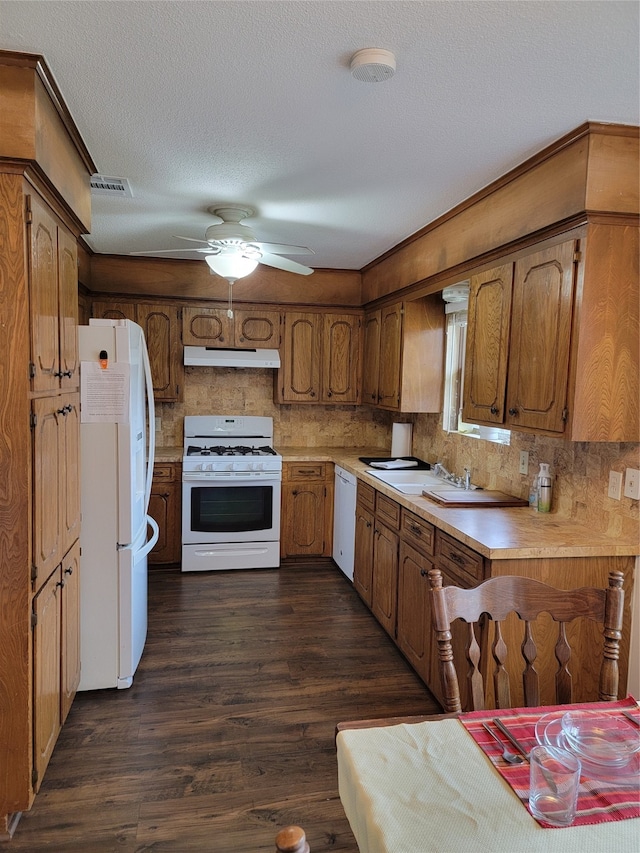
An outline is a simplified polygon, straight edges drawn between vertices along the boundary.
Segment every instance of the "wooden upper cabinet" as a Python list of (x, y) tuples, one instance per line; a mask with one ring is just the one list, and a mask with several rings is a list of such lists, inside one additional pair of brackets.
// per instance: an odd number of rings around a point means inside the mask
[(373, 404), (392, 411), (413, 412), (440, 412), (442, 408), (444, 357), (444, 306), (438, 294), (391, 305), (367, 315), (365, 319), (365, 330), (362, 402)]
[(56, 391), (60, 388), (60, 368), (58, 290), (58, 251), (57, 222), (47, 207), (33, 194), (30, 198), (30, 251), (31, 257), (29, 287), (31, 323), (31, 331), (32, 390), (36, 392)]
[(77, 328), (78, 322), (78, 267), (77, 242), (74, 236), (60, 226), (57, 233), (58, 241), (59, 322), (60, 381), (62, 391), (78, 387), (79, 375)]
[(281, 317), (280, 312), (255, 309), (234, 309), (234, 346), (238, 348), (278, 349), (280, 345), (280, 331)]
[(512, 316), (512, 330), (507, 389), (507, 422), (529, 428), (560, 433), (564, 431), (567, 416), (567, 385), (568, 381), (576, 248), (575, 241), (568, 241), (558, 246), (535, 253), (517, 261), (515, 265)]
[(325, 314), (323, 320), (323, 334), (322, 351), (323, 355), (322, 376), (322, 402), (351, 404), (359, 403), (360, 354), (361, 317), (355, 315), (343, 314)]
[(502, 424), (504, 417), (504, 410), (511, 313), (513, 274), (513, 264), (506, 264), (471, 277), (470, 283), (467, 336), (465, 364), (463, 420), (469, 423), (484, 422)]
[(227, 316), (227, 309), (188, 306), (183, 309), (182, 332), (183, 343), (187, 345), (216, 347), (233, 347), (233, 320)]
[(169, 302), (162, 304), (148, 304), (105, 299), (92, 302), (92, 317), (107, 319), (128, 319), (139, 324), (143, 330), (149, 355), (153, 385), (155, 402), (173, 402), (182, 401), (184, 368), (181, 341), (181, 314), (179, 309)]
[(92, 316), (96, 318), (105, 319), (128, 319), (136, 323), (136, 307), (134, 303), (121, 303), (116, 300), (102, 301), (97, 300), (92, 303)]
[(278, 349), (280, 345), (280, 312), (251, 308), (233, 308), (234, 318), (228, 318), (227, 308), (217, 308), (189, 306), (183, 309), (183, 343), (187, 345), (247, 349)]
[(576, 278), (576, 241), (570, 240), (527, 255), (509, 264), (486, 271), (471, 278), (465, 371), (463, 420), (473, 423), (500, 424), (512, 429), (557, 434), (565, 433), (568, 414), (568, 398), (574, 290)]
[(400, 382), (403, 308), (401, 303), (382, 309), (380, 319), (380, 341), (379, 364), (378, 397), (378, 405), (395, 410), (400, 409)]
[(136, 309), (136, 320), (144, 331), (150, 362), (154, 396), (156, 401), (173, 402), (181, 400), (183, 392), (183, 360), (180, 336), (180, 310), (170, 304), (155, 305), (149, 304), (137, 304)]
[(363, 366), (362, 373), (362, 402), (374, 405), (378, 403), (378, 388), (380, 353), (380, 335), (381, 311), (378, 310), (365, 315), (364, 322)]
[(321, 398), (321, 364), (320, 357), (322, 345), (322, 315), (314, 313), (286, 312), (284, 324), (284, 334), (281, 358), (282, 365), (276, 378), (277, 386), (276, 400), (283, 403), (304, 402), (319, 402)]

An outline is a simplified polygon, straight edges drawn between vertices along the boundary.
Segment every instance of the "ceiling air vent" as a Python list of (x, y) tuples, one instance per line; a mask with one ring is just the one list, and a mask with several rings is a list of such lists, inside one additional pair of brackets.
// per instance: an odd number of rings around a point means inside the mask
[(126, 178), (103, 176), (105, 175), (94, 174), (90, 180), (91, 191), (93, 195), (99, 195), (126, 198), (132, 198), (133, 196), (129, 182)]

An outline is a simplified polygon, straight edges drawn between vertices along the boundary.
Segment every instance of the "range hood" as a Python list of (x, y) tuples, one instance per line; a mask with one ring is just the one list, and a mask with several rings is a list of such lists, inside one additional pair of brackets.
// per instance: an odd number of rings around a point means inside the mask
[(184, 365), (190, 366), (249, 368), (279, 368), (281, 363), (278, 349), (232, 349), (211, 347), (184, 346)]

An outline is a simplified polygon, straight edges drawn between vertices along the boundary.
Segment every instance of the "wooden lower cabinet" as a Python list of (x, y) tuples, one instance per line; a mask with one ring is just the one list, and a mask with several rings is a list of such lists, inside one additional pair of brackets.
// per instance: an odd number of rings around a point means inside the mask
[(331, 463), (317, 462), (307, 463), (283, 463), (283, 472), (281, 511), (281, 557), (318, 556), (330, 556), (332, 551), (333, 506), (333, 467)]
[[(590, 586), (607, 588), (609, 571), (618, 570), (624, 573), (625, 605), (619, 664), (620, 670), (619, 697), (626, 696), (635, 558), (611, 556), (515, 559), (488, 559), (451, 535), (439, 529), (366, 484), (359, 482), (356, 521), (354, 585), (359, 594), (437, 699), (443, 701), (438, 669), (438, 656), (431, 616), (428, 573), (432, 567), (442, 570), (444, 584), (470, 588), (491, 577), (506, 575), (529, 577), (562, 589)], [(569, 644), (581, 656), (580, 679), (574, 682), (574, 702), (597, 701), (600, 662), (603, 643), (602, 626), (585, 620), (577, 620), (566, 628)], [(537, 668), (541, 671), (556, 671), (555, 649), (557, 625), (543, 615), (533, 627), (538, 653)], [(469, 625), (459, 620), (451, 624), (454, 660), (459, 677), (463, 710), (468, 710), (468, 693), (465, 681), (467, 664), (464, 652)], [(493, 705), (492, 661), (490, 651), (494, 636), (494, 624), (488, 620), (481, 624), (477, 638), (482, 650), (487, 708)], [(506, 663), (514, 706), (522, 705), (522, 666), (518, 654), (512, 654), (512, 659)], [(502, 624), (503, 637), (510, 648), (518, 650), (524, 638), (524, 624), (512, 614)], [(555, 700), (551, 685), (541, 687), (541, 705), (552, 704)], [(585, 649), (592, 649), (593, 666), (583, 667)]]
[(353, 583), (356, 590), (368, 607), (372, 607), (373, 551), (374, 523), (375, 491), (372, 487), (359, 481), (357, 488), (354, 569)]
[(181, 518), (182, 496), (181, 463), (155, 463), (154, 468), (152, 485), (149, 504), (149, 514), (159, 525), (159, 536), (156, 544), (149, 554), (148, 564), (151, 569), (156, 569), (177, 566), (181, 559)]
[(32, 781), (34, 792), (38, 790), (59, 734), (76, 692), (80, 677), (79, 632), (79, 542), (76, 542), (62, 562), (52, 573), (35, 596), (32, 609), (34, 625), (33, 634), (33, 686), (34, 695), (33, 718), (34, 760)]

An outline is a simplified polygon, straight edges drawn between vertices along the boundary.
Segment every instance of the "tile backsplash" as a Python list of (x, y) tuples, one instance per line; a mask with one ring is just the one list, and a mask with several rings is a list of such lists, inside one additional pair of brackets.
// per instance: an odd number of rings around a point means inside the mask
[[(266, 369), (235, 370), (187, 367), (185, 371), (185, 398), (183, 403), (156, 405), (157, 414), (162, 420), (162, 432), (158, 437), (158, 445), (181, 446), (183, 442), (183, 416), (197, 414), (239, 414), (268, 416), (274, 419), (274, 445), (285, 447), (379, 447), (383, 456), (390, 452), (392, 423), (397, 420), (413, 422), (413, 454), (431, 462), (440, 461), (451, 471), (461, 474), (465, 466), (470, 468), (473, 482), (486, 488), (496, 489), (525, 498), (541, 462), (549, 462), (554, 480), (552, 511), (563, 517), (574, 518), (597, 531), (626, 538), (640, 535), (639, 502), (624, 497), (618, 502), (607, 496), (609, 470), (624, 472), (627, 467), (640, 468), (640, 445), (633, 443), (576, 443), (548, 437), (511, 432), (511, 445), (502, 445), (467, 436), (444, 433), (440, 415), (395, 415), (365, 406), (276, 405), (273, 401), (274, 372)], [(520, 450), (529, 452), (529, 475), (518, 474)]]

